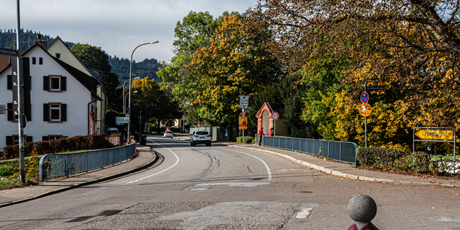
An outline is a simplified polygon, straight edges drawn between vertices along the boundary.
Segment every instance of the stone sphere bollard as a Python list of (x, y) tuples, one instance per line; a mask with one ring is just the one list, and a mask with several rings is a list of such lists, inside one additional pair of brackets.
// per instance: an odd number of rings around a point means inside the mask
[(355, 224), (349, 227), (348, 230), (378, 230), (378, 228), (373, 225), (371, 221), (375, 216), (377, 212), (377, 206), (375, 202), (371, 197), (366, 195), (361, 194), (355, 196), (351, 198), (348, 204), (348, 213), (351, 219), (355, 220)]

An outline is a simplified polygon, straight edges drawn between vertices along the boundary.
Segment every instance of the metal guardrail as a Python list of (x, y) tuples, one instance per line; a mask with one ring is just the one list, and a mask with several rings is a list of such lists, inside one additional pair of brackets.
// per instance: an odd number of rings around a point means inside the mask
[(80, 152), (76, 153), (62, 154), (48, 154), (41, 157), (39, 164), (39, 180), (42, 181), (47, 178), (62, 176), (67, 176), (111, 165), (124, 161), (132, 157), (135, 152), (135, 143), (132, 144), (113, 148)]
[[(263, 145), (266, 146), (276, 148), (283, 149), (315, 155), (320, 155), (321, 157), (328, 158), (339, 161), (353, 164), (357, 165), (356, 150), (358, 147), (357, 143), (349, 142), (331, 141), (312, 139), (301, 138), (281, 137), (275, 137), (263, 136), (262, 141)], [(259, 140), (258, 134), (256, 136), (256, 140), (255, 144), (258, 144)]]

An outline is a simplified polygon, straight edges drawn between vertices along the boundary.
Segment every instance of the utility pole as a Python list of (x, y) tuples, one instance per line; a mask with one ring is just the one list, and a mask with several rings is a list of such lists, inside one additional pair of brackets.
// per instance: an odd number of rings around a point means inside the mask
[(24, 185), (25, 181), (25, 175), (24, 152), (24, 130), (25, 124), (24, 113), (23, 86), (24, 84), (22, 74), (21, 52), (20, 41), (20, 34), (21, 30), (20, 23), (20, 0), (17, 0), (17, 29), (16, 40), (17, 40), (16, 44), (17, 48), (17, 68), (16, 70), (18, 95), (17, 108), (18, 121), (19, 143), (19, 174), (20, 180)]

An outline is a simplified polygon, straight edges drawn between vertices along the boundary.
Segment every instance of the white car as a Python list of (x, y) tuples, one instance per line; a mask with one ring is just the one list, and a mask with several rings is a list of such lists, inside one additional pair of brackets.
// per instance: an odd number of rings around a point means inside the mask
[(195, 146), (197, 144), (206, 144), (206, 146), (211, 146), (211, 136), (208, 131), (204, 130), (202, 131), (195, 131), (191, 134), (190, 135), (191, 146)]
[(173, 139), (173, 135), (172, 131), (165, 131), (164, 136), (164, 138), (169, 137), (172, 139)]

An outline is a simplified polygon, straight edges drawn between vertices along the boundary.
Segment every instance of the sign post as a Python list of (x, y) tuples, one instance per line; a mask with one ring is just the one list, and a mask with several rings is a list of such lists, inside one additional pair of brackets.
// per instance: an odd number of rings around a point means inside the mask
[[(242, 116), (245, 117), (245, 109), (249, 108), (248, 107), (249, 97), (250, 96), (242, 95), (240, 97), (240, 108), (242, 108)], [(238, 129), (242, 129), (242, 133), (244, 137), (244, 130), (247, 129), (247, 117), (246, 119), (246, 125), (244, 129), (240, 128)], [(241, 119), (238, 120), (241, 122)]]
[[(441, 142), (449, 142), (454, 144), (454, 149), (453, 153), (454, 161), (454, 166), (456, 166), (456, 133), (455, 128), (449, 127), (415, 127), (413, 131), (413, 154), (415, 154), (415, 143), (416, 141)], [(415, 135), (416, 136), (420, 139), (415, 139)], [(455, 168), (454, 171), (455, 173)]]
[(361, 95), (360, 99), (363, 104), (360, 106), (360, 110), (359, 110), (361, 115), (364, 116), (365, 120), (365, 146), (367, 149), (367, 116), (369, 116), (372, 110), (371, 106), (368, 103), (369, 99), (369, 95), (365, 90)]
[(274, 125), (273, 136), (275, 136), (276, 126), (276, 120), (280, 119), (279, 118), (279, 114), (278, 112), (274, 112), (272, 115), (272, 117), (274, 120)]

